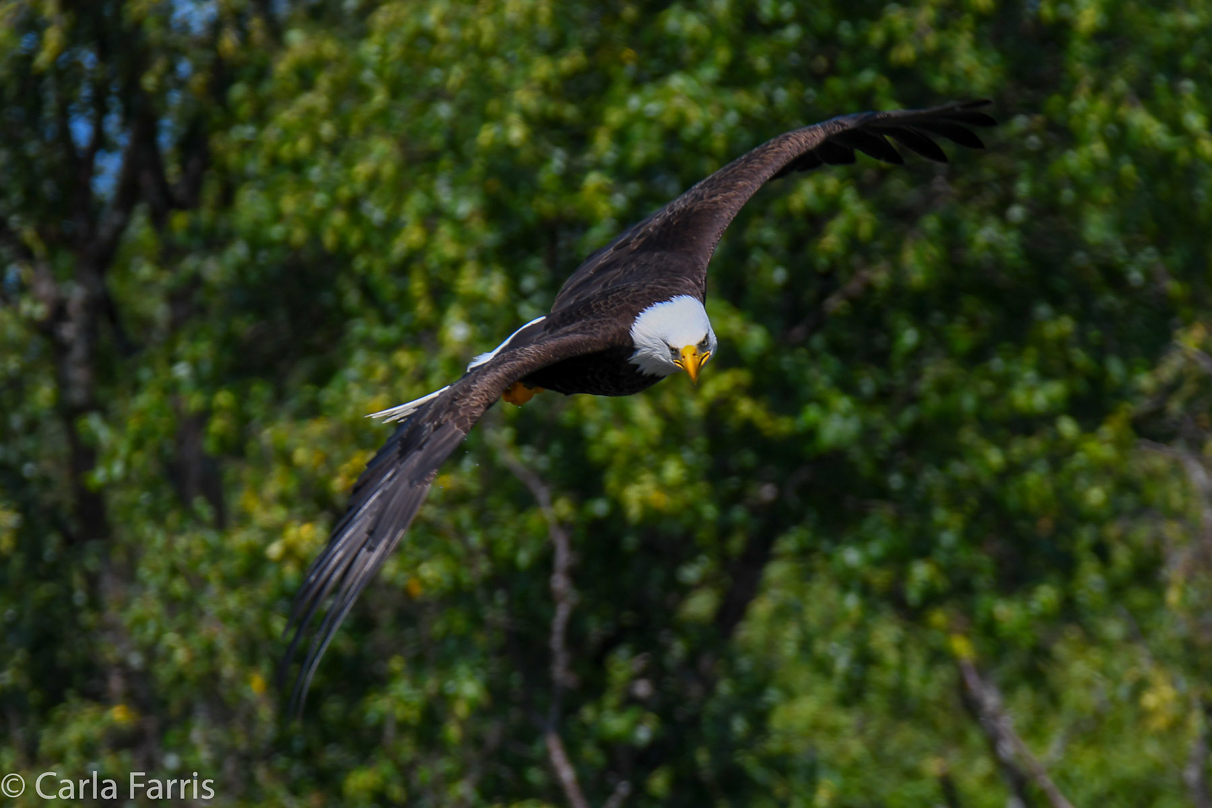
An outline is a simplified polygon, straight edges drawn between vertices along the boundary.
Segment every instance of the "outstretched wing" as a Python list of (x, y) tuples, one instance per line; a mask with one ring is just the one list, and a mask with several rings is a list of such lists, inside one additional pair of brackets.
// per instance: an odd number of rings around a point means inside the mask
[(653, 282), (662, 268), (684, 274), (686, 263), (636, 260), (647, 253), (673, 253), (693, 259), (694, 280), (701, 296), (705, 291), (706, 267), (722, 234), (745, 203), (768, 179), (821, 166), (854, 163), (856, 150), (888, 163), (903, 164), (901, 155), (888, 139), (929, 160), (947, 162), (946, 155), (935, 141), (936, 136), (970, 148), (983, 148), (983, 143), (969, 127), (992, 126), (997, 121), (979, 110), (991, 103), (987, 100), (954, 103), (925, 110), (904, 110), (850, 114), (780, 135), (723, 167), (589, 257), (566, 282), (553, 305), (553, 312), (614, 286), (638, 282)]
[(545, 335), (528, 345), (506, 350), (472, 370), (431, 401), (425, 402), (397, 429), (364, 470), (352, 492), (347, 511), (333, 531), (325, 548), (311, 565), (293, 605), (287, 631), (295, 630), (279, 674), (284, 677), (313, 617), (328, 603), (324, 618), (311, 641), (292, 693), (291, 712), (301, 711), (306, 693), (322, 656), (354, 602), (401, 539), (426, 496), (439, 467), (489, 407), (514, 382), (550, 364), (603, 348), (601, 337), (587, 332)]

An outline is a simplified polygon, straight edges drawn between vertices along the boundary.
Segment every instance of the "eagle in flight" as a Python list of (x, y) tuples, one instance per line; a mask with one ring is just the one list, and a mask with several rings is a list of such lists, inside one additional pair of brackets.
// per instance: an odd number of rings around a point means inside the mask
[(993, 126), (996, 121), (981, 110), (989, 100), (953, 103), (929, 109), (854, 113), (782, 134), (723, 167), (588, 257), (561, 288), (548, 314), (522, 326), (491, 352), (474, 357), (461, 379), (422, 398), (373, 415), (399, 424), (354, 485), (346, 513), (334, 528), (325, 548), (311, 565), (293, 606), (288, 627), (295, 632), (282, 665), (285, 673), (313, 617), (328, 604), (323, 621), (311, 641), (292, 694), (292, 707), (299, 710), (320, 659), (353, 603), (401, 539), (422, 504), (440, 466), (498, 398), (520, 406), (543, 388), (565, 394), (632, 395), (681, 370), (695, 381), (716, 350), (717, 339), (703, 305), (708, 263), (723, 233), (740, 209), (768, 180), (821, 166), (854, 163), (856, 150), (888, 163), (902, 164), (904, 159), (888, 139), (928, 160), (947, 162), (936, 136), (966, 147), (984, 148), (971, 127)]

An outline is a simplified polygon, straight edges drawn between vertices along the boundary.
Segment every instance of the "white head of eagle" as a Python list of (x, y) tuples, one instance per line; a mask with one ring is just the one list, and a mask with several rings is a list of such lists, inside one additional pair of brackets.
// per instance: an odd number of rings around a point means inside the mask
[(653, 304), (640, 312), (630, 330), (635, 350), (630, 359), (643, 373), (665, 377), (684, 369), (696, 384), (699, 371), (717, 349), (717, 339), (704, 308), (699, 300), (689, 295), (680, 295), (669, 300)]

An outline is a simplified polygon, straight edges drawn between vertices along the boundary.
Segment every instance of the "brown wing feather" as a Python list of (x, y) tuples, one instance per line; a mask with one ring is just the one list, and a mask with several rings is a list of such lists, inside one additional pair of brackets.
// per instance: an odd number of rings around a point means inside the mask
[(440, 465), (463, 440), (482, 415), (512, 383), (548, 365), (606, 347), (604, 333), (592, 329), (549, 334), (527, 345), (507, 350), (472, 371), (402, 422), (362, 473), (351, 494), (346, 513), (334, 529), (327, 544), (308, 571), (293, 604), (287, 630), (294, 633), (280, 670), (280, 677), (284, 677), (313, 618), (326, 607), (327, 611), (310, 643), (292, 693), (291, 711), (300, 711), (318, 663), (355, 600), (399, 542), (423, 502)]
[[(856, 150), (881, 160), (898, 164), (904, 161), (889, 139), (927, 159), (946, 162), (946, 155), (933, 139), (937, 136), (969, 148), (984, 148), (978, 136), (967, 127), (995, 126), (995, 120), (979, 110), (991, 102), (984, 100), (954, 103), (929, 109), (860, 113), (842, 116), (780, 135), (725, 166), (590, 256), (566, 282), (553, 305), (553, 312), (600, 293), (603, 289), (622, 284), (658, 282), (663, 271), (691, 272), (680, 280), (699, 289), (700, 298), (705, 287), (706, 267), (723, 232), (744, 204), (770, 179), (825, 164), (853, 163)], [(641, 259), (646, 253), (677, 253), (690, 260), (671, 265)]]

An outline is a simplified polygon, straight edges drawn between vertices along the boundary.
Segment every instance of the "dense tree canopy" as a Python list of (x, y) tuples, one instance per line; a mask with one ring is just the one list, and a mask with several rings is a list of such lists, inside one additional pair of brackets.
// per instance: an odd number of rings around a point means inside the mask
[[(1212, 668), (1212, 198), (1212, 6), (1137, 2), (643, 2), (260, 0), (0, 0), (0, 771), (123, 778), (131, 771), (215, 778), (216, 804), (989, 806), (1212, 805), (1208, 777)], [(290, 723), (274, 681), (290, 599), (385, 430), (362, 415), (440, 388), (519, 325), (541, 314), (583, 256), (735, 156), (783, 131), (845, 112), (989, 97), (1001, 122), (984, 153), (951, 151), (951, 164), (858, 162), (777, 181), (759, 193), (727, 232), (710, 269), (708, 309), (722, 345), (697, 388), (677, 377), (631, 399), (541, 396), (520, 409), (496, 406), (446, 466), (403, 547), (357, 606), (323, 661), (302, 720)]]

